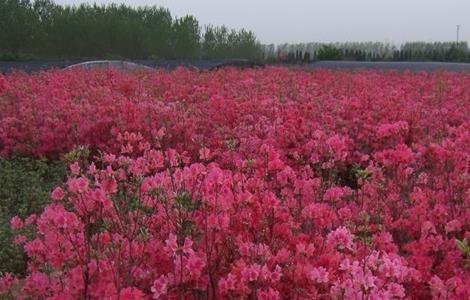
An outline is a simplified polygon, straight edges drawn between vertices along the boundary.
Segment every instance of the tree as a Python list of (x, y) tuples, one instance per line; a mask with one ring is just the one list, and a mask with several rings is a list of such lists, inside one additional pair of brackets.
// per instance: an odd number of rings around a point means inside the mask
[(25, 0), (0, 0), (0, 55), (4, 58), (18, 59), (24, 57), (24, 53), (42, 58), (69, 59), (115, 58), (123, 57), (132, 59), (157, 58), (194, 58), (203, 56), (207, 58), (261, 58), (261, 47), (252, 31), (243, 30), (230, 30), (224, 26), (218, 27), (207, 26), (202, 40), (199, 24), (196, 18), (189, 16), (174, 19), (167, 9), (155, 6), (134, 8), (126, 5), (96, 5), (82, 4), (78, 6), (63, 6), (54, 4), (51, 0), (36, 0), (32, 2)]
[(37, 33), (37, 20), (31, 7), (31, 3), (26, 0), (0, 0), (0, 51), (4, 53), (10, 53), (19, 55), (30, 52), (34, 46)]
[(182, 58), (195, 58), (199, 56), (200, 27), (198, 21), (192, 16), (187, 16), (176, 19), (173, 24), (173, 29), (174, 39), (172, 44), (175, 57)]
[(317, 56), (319, 60), (341, 60), (343, 56), (341, 50), (332, 45), (323, 45), (320, 49)]

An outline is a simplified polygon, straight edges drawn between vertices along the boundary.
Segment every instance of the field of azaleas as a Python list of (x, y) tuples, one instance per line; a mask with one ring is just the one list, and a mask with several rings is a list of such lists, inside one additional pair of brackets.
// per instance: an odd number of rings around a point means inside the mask
[(170, 72), (121, 73), (116, 71), (50, 71), (41, 73), (0, 75), (0, 153), (5, 157), (14, 153), (69, 162), (68, 178), (51, 192), (51, 201), (41, 214), (10, 220), (29, 262), (26, 277), (5, 273), (0, 280), (0, 294), (7, 298), (30, 299), (425, 299), (470, 299), (470, 193), (470, 73), (402, 73), (371, 71), (305, 71), (271, 67), (257, 70), (226, 69), (200, 73), (183, 69)]

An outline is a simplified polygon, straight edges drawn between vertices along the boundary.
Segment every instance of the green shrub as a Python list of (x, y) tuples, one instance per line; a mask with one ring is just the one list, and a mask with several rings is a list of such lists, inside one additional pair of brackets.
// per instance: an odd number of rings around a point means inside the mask
[(37, 159), (21, 157), (12, 157), (10, 158), (0, 158), (0, 268), (0, 272), (11, 272), (21, 274), (25, 271), (26, 261), (23, 252), (12, 242), (13, 235), (10, 229), (10, 220), (13, 216), (17, 215), (21, 217), (25, 217), (33, 213), (38, 213), (50, 199), (49, 194), (52, 188), (65, 179), (65, 167), (63, 163), (59, 162), (51, 162), (41, 159)]

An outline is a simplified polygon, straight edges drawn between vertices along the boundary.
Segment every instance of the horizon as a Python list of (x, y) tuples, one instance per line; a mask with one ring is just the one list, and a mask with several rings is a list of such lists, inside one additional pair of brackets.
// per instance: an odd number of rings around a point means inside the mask
[[(185, 15), (192, 15), (198, 19), (202, 28), (207, 25), (219, 26), (223, 25), (235, 29), (244, 29), (253, 31), (261, 44), (293, 44), (317, 42), (323, 43), (364, 42), (379, 42), (400, 45), (407, 42), (452, 42), (457, 40), (457, 25), (460, 25), (460, 36), (459, 41), (468, 43), (470, 39), (470, 20), (465, 12), (470, 11), (470, 1), (458, 0), (416, 0), (410, 3), (405, 0), (397, 0), (392, 3), (383, 1), (379, 6), (375, 0), (359, 0), (352, 3), (346, 0), (315, 1), (299, 0), (290, 0), (287, 7), (284, 2), (272, 2), (265, 0), (259, 0), (253, 3), (247, 0), (234, 1), (222, 0), (215, 2), (208, 0), (158, 0), (106, 1), (58, 0), (54, 2), (63, 5), (78, 5), (82, 3), (97, 4), (124, 4), (135, 7), (156, 5), (167, 8), (173, 16), (181, 17)], [(264, 12), (263, 17), (259, 17), (260, 11)]]

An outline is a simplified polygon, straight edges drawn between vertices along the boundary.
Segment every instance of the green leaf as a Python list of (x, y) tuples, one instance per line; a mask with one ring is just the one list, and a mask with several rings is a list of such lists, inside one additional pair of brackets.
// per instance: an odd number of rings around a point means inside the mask
[(190, 193), (189, 192), (184, 190), (180, 190), (179, 192), (178, 190), (175, 200), (177, 205), (189, 211), (193, 211), (198, 209), (200, 203), (193, 200)]
[(466, 238), (462, 240), (460, 240), (456, 239), (457, 248), (462, 252), (462, 254), (466, 255), (470, 255), (470, 250), (467, 239)]

